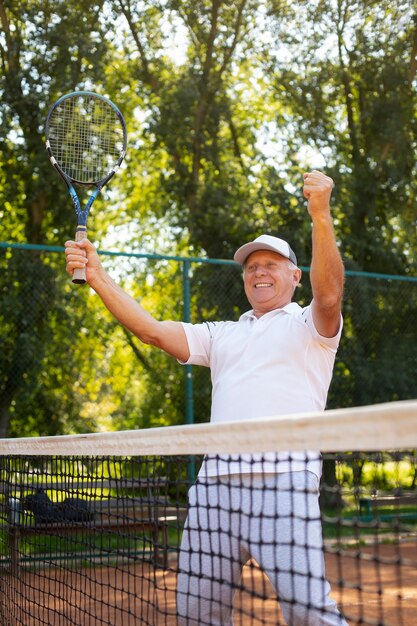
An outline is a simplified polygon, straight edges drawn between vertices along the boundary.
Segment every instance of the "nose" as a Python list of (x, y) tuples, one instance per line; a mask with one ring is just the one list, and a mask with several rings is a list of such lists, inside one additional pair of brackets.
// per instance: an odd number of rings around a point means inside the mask
[(264, 275), (267, 273), (267, 269), (265, 266), (261, 265), (257, 265), (255, 269), (255, 276)]

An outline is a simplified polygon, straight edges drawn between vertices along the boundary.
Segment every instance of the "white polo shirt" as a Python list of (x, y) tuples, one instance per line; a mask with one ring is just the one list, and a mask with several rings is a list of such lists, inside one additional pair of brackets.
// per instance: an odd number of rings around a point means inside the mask
[[(211, 422), (233, 421), (304, 412), (324, 411), (343, 323), (334, 338), (326, 338), (319, 335), (313, 323), (310, 305), (302, 309), (297, 303), (291, 303), (283, 308), (272, 311), (257, 319), (252, 310), (242, 315), (237, 322), (209, 322), (198, 324), (183, 323), (190, 352), (189, 364), (211, 367), (212, 391)], [(320, 455), (316, 452), (300, 453), (274, 453), (239, 456), (207, 457), (199, 474), (213, 475), (248, 472), (275, 472), (309, 470), (320, 476), (321, 472)]]

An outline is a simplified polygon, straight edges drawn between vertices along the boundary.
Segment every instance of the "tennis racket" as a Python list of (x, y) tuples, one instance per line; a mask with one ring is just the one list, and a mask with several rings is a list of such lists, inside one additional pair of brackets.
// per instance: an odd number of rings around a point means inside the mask
[[(80, 91), (67, 94), (58, 99), (48, 112), (45, 130), (47, 151), (52, 164), (66, 183), (77, 215), (76, 242), (87, 237), (87, 218), (92, 205), (100, 191), (118, 170), (125, 156), (127, 141), (126, 127), (122, 114), (111, 101), (97, 94), (86, 91)], [(85, 187), (95, 186), (84, 209), (82, 209), (74, 185)], [(83, 285), (86, 281), (86, 269), (74, 270), (72, 282)]]

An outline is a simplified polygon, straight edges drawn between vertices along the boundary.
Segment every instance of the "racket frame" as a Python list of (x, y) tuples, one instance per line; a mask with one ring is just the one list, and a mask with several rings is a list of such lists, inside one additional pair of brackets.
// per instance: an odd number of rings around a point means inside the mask
[[(113, 102), (97, 93), (89, 91), (74, 91), (60, 97), (50, 108), (47, 116), (45, 128), (46, 142), (46, 149), (51, 163), (66, 184), (73, 203), (77, 218), (77, 225), (75, 235), (75, 239), (77, 242), (87, 238), (87, 219), (92, 205), (102, 189), (109, 181), (119, 169), (126, 155), (127, 141), (127, 136), (126, 125), (122, 114)], [(103, 178), (97, 181), (85, 182), (74, 179), (67, 174), (60, 166), (55, 157), (52, 151), (49, 139), (49, 135), (50, 121), (55, 109), (67, 99), (85, 96), (89, 96), (100, 100), (112, 107), (120, 122), (123, 133), (123, 148), (114, 166)], [(81, 204), (75, 189), (74, 185), (78, 185), (84, 187), (95, 187), (90, 196), (84, 209), (82, 209)], [(74, 270), (72, 282), (78, 284), (86, 284), (86, 270), (83, 268)]]

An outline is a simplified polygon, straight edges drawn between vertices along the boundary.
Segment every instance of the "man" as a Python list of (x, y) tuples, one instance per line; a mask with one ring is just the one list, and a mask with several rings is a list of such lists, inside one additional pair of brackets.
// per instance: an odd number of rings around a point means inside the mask
[[(236, 322), (190, 324), (157, 321), (113, 282), (102, 267), (91, 242), (66, 242), (67, 269), (70, 274), (77, 268), (86, 266), (88, 282), (119, 321), (144, 342), (159, 347), (182, 362), (210, 366), (213, 381), (212, 421), (250, 419), (264, 416), (324, 410), (341, 329), (341, 306), (344, 278), (343, 266), (336, 243), (329, 205), (334, 181), (320, 172), (314, 171), (304, 175), (304, 191), (312, 224), (312, 257), (310, 274), (313, 296), (311, 304), (303, 309), (290, 301), (301, 277), (296, 258), (288, 243), (278, 238), (264, 235), (241, 247), (234, 258), (242, 265), (245, 292), (252, 308)], [(321, 467), (318, 452), (207, 458), (189, 495), (190, 507), (181, 548), (177, 589), (177, 608), (180, 624), (195, 626), (204, 624), (228, 626), (232, 624), (233, 597), (243, 565), (250, 557), (255, 558), (268, 576), (276, 591), (287, 623), (293, 626), (346, 625), (329, 594), (329, 586), (325, 578), (318, 494)]]

